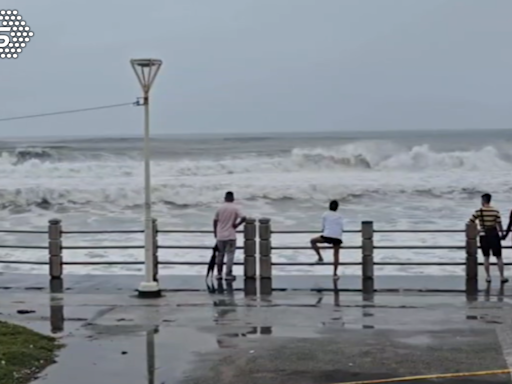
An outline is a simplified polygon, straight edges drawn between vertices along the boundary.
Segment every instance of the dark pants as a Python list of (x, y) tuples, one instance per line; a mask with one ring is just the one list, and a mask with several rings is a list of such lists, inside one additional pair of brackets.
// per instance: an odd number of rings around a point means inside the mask
[(502, 258), (502, 253), (501, 238), (497, 229), (490, 229), (485, 231), (485, 235), (480, 236), (480, 245), (482, 253), (484, 257), (490, 257), (491, 254), (497, 258)]

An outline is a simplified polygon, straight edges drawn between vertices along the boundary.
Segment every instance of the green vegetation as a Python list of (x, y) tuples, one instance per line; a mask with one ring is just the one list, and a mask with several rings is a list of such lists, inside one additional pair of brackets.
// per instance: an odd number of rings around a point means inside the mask
[(54, 363), (55, 354), (62, 346), (54, 338), (37, 333), (24, 327), (0, 321), (0, 384), (28, 384), (39, 373), (48, 366)]

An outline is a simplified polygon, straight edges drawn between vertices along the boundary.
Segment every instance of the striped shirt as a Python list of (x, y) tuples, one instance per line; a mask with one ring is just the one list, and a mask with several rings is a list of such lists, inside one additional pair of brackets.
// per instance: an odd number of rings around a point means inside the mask
[(476, 210), (470, 219), (470, 222), (474, 223), (478, 221), (479, 227), (482, 229), (486, 229), (495, 228), (499, 225), (501, 225), (501, 219), (500, 212), (492, 206), (487, 206)]

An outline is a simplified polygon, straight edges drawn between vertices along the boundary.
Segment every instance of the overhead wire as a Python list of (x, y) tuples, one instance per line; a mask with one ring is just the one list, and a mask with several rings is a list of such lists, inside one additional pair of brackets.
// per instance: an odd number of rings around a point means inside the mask
[(84, 108), (69, 110), (58, 111), (54, 112), (26, 115), (11, 117), (4, 118), (0, 118), (0, 122), (10, 121), (17, 120), (35, 118), (52, 116), (59, 115), (76, 113), (93, 111), (98, 110), (115, 108), (122, 107), (130, 105), (135, 106), (141, 105), (139, 101), (124, 103), (115, 104)]

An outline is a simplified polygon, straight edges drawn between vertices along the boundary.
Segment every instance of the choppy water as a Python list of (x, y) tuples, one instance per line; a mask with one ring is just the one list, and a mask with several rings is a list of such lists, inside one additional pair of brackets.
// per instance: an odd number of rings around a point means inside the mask
[[(461, 132), (409, 132), (278, 135), (187, 137), (160, 137), (154, 140), (152, 170), (154, 213), (163, 228), (209, 229), (215, 206), (220, 203), (226, 189), (234, 190), (240, 204), (248, 215), (272, 217), (275, 229), (319, 228), (318, 219), (330, 198), (339, 199), (349, 227), (357, 229), (361, 220), (374, 220), (376, 228), (463, 228), (465, 220), (478, 205), (481, 192), (492, 192), (495, 197), (495, 203), (507, 218), (511, 205), (512, 179), (512, 131), (487, 131)], [(0, 177), (3, 181), (0, 190), (0, 215), (3, 228), (43, 229), (49, 218), (60, 217), (67, 229), (142, 229), (143, 173), (140, 138), (92, 138), (86, 139), (15, 141), (0, 142)], [(462, 260), (461, 251), (426, 251), (379, 251), (376, 256), (381, 260)], [(381, 244), (463, 244), (463, 236), (441, 235), (381, 235), (376, 240)], [(143, 250), (104, 251), (66, 251), (65, 258), (90, 259), (143, 260)], [(142, 234), (66, 237), (66, 244), (142, 244)], [(213, 238), (201, 236), (162, 235), (161, 244), (212, 244)], [(84, 273), (141, 272), (139, 267), (92, 267), (69, 267), (67, 272)], [(417, 268), (413, 267), (387, 267), (386, 273), (453, 273), (458, 267)], [(44, 251), (24, 250), (3, 250), (0, 258), (43, 260), (48, 256)], [(197, 251), (168, 251), (160, 253), (166, 260), (205, 260), (210, 254)], [(314, 259), (310, 251), (282, 251), (274, 253), (278, 261), (306, 261)], [(45, 236), (28, 236), (0, 235), (1, 243), (46, 244)], [(274, 245), (307, 245), (308, 235), (275, 235)], [(201, 267), (168, 267), (162, 273), (204, 273)], [(47, 271), (44, 267), (3, 265), (3, 271)], [(278, 268), (275, 273), (304, 273), (309, 267)], [(345, 251), (343, 260), (350, 261), (360, 258), (357, 251)], [(360, 244), (356, 235), (346, 237), (349, 244)], [(346, 273), (358, 273), (358, 268), (345, 268)]]

